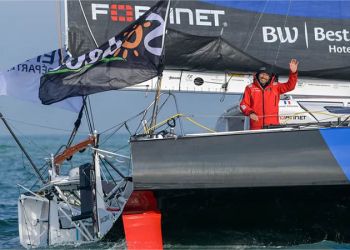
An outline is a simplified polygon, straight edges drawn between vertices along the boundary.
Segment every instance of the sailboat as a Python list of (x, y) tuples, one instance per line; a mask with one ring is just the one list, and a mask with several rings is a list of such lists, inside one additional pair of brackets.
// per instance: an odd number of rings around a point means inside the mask
[[(26, 248), (32, 248), (76, 244), (91, 243), (104, 239), (116, 223), (121, 220), (121, 216), (133, 190), (132, 178), (130, 172), (126, 173), (119, 169), (120, 165), (130, 168), (130, 157), (100, 148), (100, 134), (93, 130), (87, 98), (84, 97), (74, 128), (66, 145), (61, 146), (57, 153), (51, 155), (44, 166), (40, 168), (36, 166), (29, 155), (16, 136), (4, 117), (0, 114), (1, 119), (30, 163), (39, 183), (31, 188), (19, 185), (22, 190), (18, 200), (18, 215), (19, 237), (21, 245)], [(157, 66), (150, 66), (144, 62), (157, 64), (160, 54), (155, 47), (144, 48), (152, 55), (145, 58), (141, 55), (140, 63), (131, 60), (131, 63), (117, 56), (116, 47), (139, 30), (140, 24), (149, 26), (160, 23), (161, 33), (158, 26), (150, 28), (149, 32), (144, 32), (145, 39), (155, 40), (164, 33), (164, 23), (162, 15), (168, 13), (169, 2), (161, 1), (134, 23), (104, 44), (103, 59), (99, 61), (104, 68), (106, 63), (108, 68), (115, 64), (124, 66), (135, 67), (144, 74), (139, 79), (150, 79), (157, 71)], [(61, 56), (65, 53), (61, 50), (51, 52), (52, 57), (51, 68), (44, 73), (41, 82), (56, 80), (68, 73), (87, 74), (86, 69), (96, 75), (95, 69), (100, 70), (97, 65), (91, 70), (89, 65), (82, 65), (80, 57), (77, 64), (73, 58)], [(38, 96), (43, 99), (54, 93), (62, 94), (66, 87), (60, 88), (59, 84), (53, 90), (51, 85), (41, 85), (39, 90), (40, 78), (41, 73), (34, 76), (29, 87), (32, 91), (27, 91), (27, 96), (30, 101), (37, 102)], [(11, 93), (18, 88), (18, 80), (27, 80), (28, 74), (20, 74), (17, 66), (4, 74), (1, 87)], [(84, 111), (88, 121), (91, 134), (87, 139), (73, 145)], [(85, 151), (93, 157), (87, 162), (71, 166), (69, 171), (64, 164), (74, 156)], [(77, 98), (66, 102), (66, 98), (61, 98), (60, 105), (74, 110), (74, 106), (69, 101), (75, 102)], [(22, 63), (31, 65), (37, 63), (42, 55)], [(123, 80), (127, 82), (130, 77), (130, 73), (118, 78), (118, 82)], [(75, 67), (81, 63), (82, 67), (81, 72)], [(87, 92), (96, 90), (87, 86)], [(115, 69), (115, 75), (122, 73)], [(15, 92), (17, 97), (24, 94)], [(126, 68), (121, 68), (124, 72), (129, 70)], [(92, 52), (87, 57), (91, 60)], [(75, 68), (71, 71), (68, 65)], [(162, 39), (157, 42), (162, 45)], [(78, 92), (82, 89), (79, 84)], [(89, 60), (86, 64), (93, 63)], [(96, 56), (102, 56), (101, 52)], [(111, 81), (107, 84), (113, 85)]]
[[(172, 1), (169, 16), (165, 46), (165, 56), (162, 86), (155, 79), (125, 88), (129, 90), (202, 93), (242, 94), (245, 86), (251, 83), (255, 73), (261, 66), (272, 66), (282, 83), (288, 73), (287, 64), (292, 57), (300, 60), (299, 80), (295, 90), (282, 97), (280, 103), (280, 126), (269, 126), (257, 131), (247, 130), (247, 121), (241, 114), (238, 106), (232, 107), (218, 120), (217, 127), (220, 132), (185, 134), (181, 130), (181, 122), (172, 122), (181, 119), (181, 114), (169, 115), (169, 119), (158, 124), (152, 120), (144, 123), (144, 133), (136, 134), (130, 139), (134, 189), (140, 191), (153, 191), (165, 221), (174, 216), (175, 224), (182, 216), (175, 216), (188, 210), (181, 204), (185, 200), (187, 205), (195, 200), (198, 207), (210, 208), (216, 204), (212, 200), (224, 200), (222, 207), (218, 207), (215, 216), (228, 204), (227, 197), (238, 188), (293, 188), (303, 187), (303, 191), (317, 187), (330, 190), (334, 187), (348, 188), (350, 160), (348, 152), (350, 147), (349, 108), (350, 101), (348, 48), (350, 3), (342, 1), (248, 1), (223, 1), (205, 0), (201, 1)], [(68, 45), (76, 56), (91, 50), (107, 38), (113, 30), (123, 27), (149, 8), (151, 1), (137, 1), (118, 3), (108, 1), (96, 3), (92, 1), (81, 2), (67, 1)], [(137, 50), (136, 38), (124, 47), (125, 51)], [(194, 212), (187, 212), (188, 218), (194, 217)]]
[[(157, 91), (151, 123), (144, 122), (144, 133), (134, 135), (130, 138), (133, 194), (129, 199), (130, 203), (138, 203), (137, 210), (143, 212), (150, 208), (149, 204), (155, 199), (165, 221), (170, 221), (171, 216), (185, 220), (185, 216), (175, 216), (184, 212), (193, 217), (194, 211), (188, 211), (186, 207), (193, 208), (190, 204), (206, 204), (205, 209), (218, 204), (216, 212), (208, 211), (207, 218), (221, 210), (227, 212), (232, 204), (227, 198), (239, 188), (294, 187), (346, 187), (349, 183), (349, 168), (350, 160), (347, 152), (350, 147), (350, 135), (348, 107), (350, 96), (347, 53), (349, 3), (338, 1), (337, 14), (327, 11), (334, 2), (326, 1), (316, 5), (312, 2), (299, 2), (283, 1), (271, 3), (267, 1), (248, 2), (242, 1), (174, 1), (171, 6), (165, 43), (165, 61), (160, 61), (166, 70), (156, 71), (158, 78), (145, 81), (130, 79), (111, 89), (148, 90)], [(226, 119), (227, 123), (238, 122), (236, 131), (189, 134), (178, 133), (175, 120), (182, 117), (178, 114), (157, 125), (156, 118), (159, 91), (178, 91), (232, 94), (241, 94), (244, 86), (250, 83), (255, 70), (261, 66), (272, 65), (281, 80), (289, 71), (284, 67), (291, 58), (298, 58), (302, 63), (299, 83), (294, 93), (281, 99), (280, 106), (285, 108), (281, 113), (281, 120), (288, 120), (279, 127), (268, 127), (256, 131), (244, 130), (244, 123), (241, 118), (233, 120)], [(75, 70), (95, 62), (103, 54), (108, 56), (108, 49), (100, 51), (95, 48), (112, 37), (116, 29), (129, 24), (150, 8), (150, 1), (134, 1), (121, 4), (86, 1), (66, 1), (69, 47), (73, 55), (80, 58), (71, 62), (70, 67)], [(93, 78), (98, 84), (87, 93), (76, 85), (70, 85), (72, 79), (67, 77), (68, 84), (56, 85), (65, 93), (61, 96), (46, 96), (50, 91), (43, 91), (41, 95), (43, 101), (49, 104), (71, 96), (90, 94), (110, 89), (98, 85), (99, 78)], [(135, 32), (119, 48), (117, 55), (122, 55), (120, 60), (133, 62), (133, 57), (140, 55), (139, 49), (141, 32)], [(89, 71), (87, 66), (80, 76), (85, 84), (89, 77), (83, 76)], [(318, 103), (321, 111), (311, 105), (306, 107), (305, 103)], [(325, 120), (315, 114), (332, 117)], [(117, 44), (115, 39), (109, 41), (109, 45)], [(234, 116), (238, 113), (228, 113), (224, 117)], [(101, 29), (101, 24), (108, 29)], [(86, 55), (92, 55), (89, 60)], [(73, 214), (67, 214), (71, 219)]]
[[(59, 102), (55, 106), (79, 113), (72, 133), (66, 144), (60, 146), (59, 150), (51, 155), (47, 155), (42, 167), (38, 167), (14, 132), (4, 116), (0, 113), (0, 118), (29, 162), (36, 177), (32, 186), (26, 186), (34, 180), (29, 179), (25, 184), (18, 184), (21, 190), (18, 200), (18, 218), (19, 240), (21, 245), (26, 248), (46, 247), (55, 245), (78, 244), (95, 242), (105, 237), (121, 214), (132, 191), (131, 179), (128, 173), (122, 173), (119, 164), (123, 163), (127, 167), (130, 161), (129, 157), (98, 148), (100, 135), (92, 130), (87, 139), (73, 145), (85, 110), (87, 113), (86, 104), (80, 96)], [(9, 95), (17, 98), (35, 103), (39, 103), (38, 93), (40, 82), (40, 76), (49, 69), (55, 68), (62, 64), (61, 59), (66, 57), (65, 50), (58, 49), (26, 61), (5, 72), (1, 72), (0, 91), (2, 95)], [(84, 156), (68, 167), (66, 163), (84, 151)], [(108, 177), (103, 173), (108, 173)]]

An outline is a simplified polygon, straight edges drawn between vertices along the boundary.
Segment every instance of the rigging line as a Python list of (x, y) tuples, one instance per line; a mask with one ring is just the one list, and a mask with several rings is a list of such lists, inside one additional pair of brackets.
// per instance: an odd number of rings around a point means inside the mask
[(128, 132), (131, 137), (132, 134), (128, 125), (126, 124), (128, 123), (124, 123), (125, 128)]
[[(24, 183), (23, 185), (27, 186), (30, 182), (31, 184), (33, 180), (36, 179), (31, 186), (31, 190), (39, 183), (40, 179), (36, 178), (38, 177), (30, 171), (29, 172), (28, 165), (26, 166), (24, 161), (23, 154), (22, 152), (22, 160), (24, 168), (27, 174), (31, 175)], [(42, 167), (38, 169), (42, 176), (45, 177), (44, 174), (46, 172), (47, 168), (43, 171), (42, 171), (45, 166), (46, 166), (46, 162)]]
[(85, 113), (85, 116), (89, 130), (89, 133), (92, 134), (93, 134), (92, 125), (91, 126), (90, 116), (88, 111), (87, 104), (84, 109)]
[(249, 39), (244, 49), (243, 48), (244, 53), (248, 48), (248, 47), (250, 44), (253, 37), (260, 22), (262, 17), (263, 16), (266, 9), (267, 5), (269, 1), (270, 0), (267, 0), (265, 3), (264, 7), (259, 17), (257, 22)]
[(111, 179), (114, 183), (116, 186), (117, 184), (115, 180), (112, 175), (108, 169), (106, 165), (103, 161), (100, 156), (98, 156), (100, 160), (100, 161), (105, 169), (109, 175)]
[[(154, 101), (152, 101), (152, 102), (148, 107), (137, 114), (118, 124), (113, 126), (112, 127), (107, 129), (100, 133), (101, 134), (103, 134), (121, 125), (122, 124), (126, 123), (134, 119), (143, 114), (144, 114), (144, 115), (141, 120), (143, 120), (146, 115), (148, 110), (152, 107)], [(137, 131), (139, 129), (140, 125), (140, 123), (138, 127), (136, 130)], [(165, 93), (160, 94), (162, 95)]]
[(116, 129), (119, 130), (120, 126), (121, 126), (128, 121), (124, 121), (119, 123), (115, 125), (114, 125), (111, 127), (107, 129), (106, 129), (99, 134), (101, 135), (107, 133), (108, 131)]
[(11, 127), (16, 133), (17, 134), (18, 134), (26, 140), (28, 144), (31, 144), (35, 146), (48, 154), (50, 153), (43, 147), (42, 147), (33, 141), (34, 140), (29, 139), (29, 137), (24, 134), (17, 128), (12, 124), (8, 122), (11, 126)]
[(84, 109), (84, 108), (86, 105), (86, 97), (82, 97), (83, 104), (80, 110), (77, 118), (75, 122), (74, 123), (74, 127), (69, 138), (67, 143), (67, 147), (70, 147), (74, 139), (81, 124), (81, 120), (83, 115)]
[(343, 124), (349, 120), (350, 116), (350, 115), (346, 115), (348, 116), (342, 121), (340, 123), (338, 126), (338, 127), (343, 125)]
[[(283, 28), (285, 29), (285, 28), (289, 14), (291, 5), (291, 0), (289, 0), (289, 3), (287, 12), (284, 22)], [(277, 51), (274, 63), (275, 66), (277, 63), (277, 61), (279, 54), (282, 42), (280, 41), (282, 40), (280, 40)]]
[(32, 187), (30, 189), (32, 190), (33, 189), (35, 185), (39, 183), (40, 179), (39, 180), (35, 174), (33, 174), (29, 173), (31, 172), (25, 171), (30, 175), (32, 176), (29, 176), (25, 182), (23, 182), (23, 185), (28, 186), (29, 186), (29, 183), (33, 183), (33, 179), (34, 180), (37, 180), (34, 182), (35, 184), (30, 186)]
[(125, 144), (125, 145), (118, 148), (113, 151), (110, 151), (114, 153), (120, 152), (119, 151), (124, 149), (130, 146), (128, 145), (130, 144)]
[(123, 127), (125, 123), (122, 124), (117, 128), (109, 135), (105, 138), (104, 139), (104, 140), (100, 142), (100, 146), (104, 145), (109, 139)]
[(80, 7), (86, 23), (91, 36), (97, 48), (99, 47), (93, 34), (88, 21), (84, 10), (82, 5), (81, 0), (79, 0)]
[(54, 130), (68, 132), (70, 132), (70, 130), (66, 129), (62, 129), (55, 127), (46, 126), (33, 123), (26, 122), (14, 119), (13, 119), (6, 117), (7, 120), (10, 121), (19, 123), (35, 127), (44, 128)]
[[(164, 100), (160, 106), (158, 104), (156, 109), (156, 114), (155, 116), (157, 117), (161, 111), (167, 101), (170, 97), (170, 95), (168, 95), (168, 97)], [(159, 103), (160, 99), (160, 97), (163, 95), (159, 95), (158, 99), (158, 103)], [(147, 133), (151, 132), (151, 131), (150, 127), (147, 131), (148, 131)], [(155, 125), (155, 126), (152, 127), (155, 129), (159, 128)], [(161, 126), (164, 125), (163, 123)]]
[(171, 96), (169, 94), (168, 96), (163, 102), (160, 106), (158, 110), (157, 116), (159, 114), (161, 110), (164, 106), (167, 101), (168, 101)]
[[(170, 97), (170, 95), (168, 95), (168, 97), (163, 101), (161, 105), (157, 107), (156, 112), (156, 117), (158, 116), (165, 104)], [(161, 96), (159, 96), (158, 101), (159, 102)], [(154, 126), (152, 127), (155, 129), (158, 127)], [(148, 131), (150, 132), (151, 130), (149, 129)]]
[(220, 97), (220, 102), (223, 102), (225, 99), (227, 91), (228, 85), (233, 76), (233, 73), (227, 81), (226, 80), (226, 75), (228, 74), (225, 74), (225, 82), (226, 83), (222, 84), (222, 88), (226, 89), (225, 90), (223, 93), (221, 99)]
[[(34, 187), (38, 185), (39, 181), (39, 179), (36, 179), (36, 180), (33, 184), (30, 189), (32, 190)], [(45, 173), (46, 171), (48, 167), (45, 169)], [(26, 183), (28, 183), (27, 181)]]
[(87, 96), (87, 98), (89, 109), (90, 114), (91, 118), (92, 125), (93, 131), (95, 130), (94, 117), (92, 110), (92, 107), (89, 96)]
[(63, 58), (63, 53), (62, 48), (63, 50), (62, 37), (62, 28), (61, 26), (62, 22), (61, 17), (62, 13), (61, 6), (61, 1), (56, 1), (56, 9), (57, 21), (58, 39), (58, 43), (60, 50), (59, 50), (61, 62), (61, 64), (63, 64), (64, 56)]
[(103, 134), (120, 126), (121, 125), (122, 125), (136, 118), (144, 113), (144, 110), (142, 111), (128, 119), (113, 126), (107, 129), (100, 133), (101, 134)]
[[(156, 104), (156, 100), (153, 100), (147, 108), (143, 111), (144, 113), (144, 114), (136, 130), (135, 131), (135, 135), (140, 129), (141, 131), (142, 120), (143, 122), (146, 116), (147, 116), (147, 112)], [(166, 93), (160, 93), (159, 96), (160, 99), (162, 97), (160, 96), (164, 96), (162, 95)], [(152, 114), (153, 116), (153, 113)]]
[(105, 180), (104, 181), (108, 182), (108, 180), (105, 173), (104, 172), (103, 168), (100, 166), (101, 180), (101, 181)]
[(141, 114), (139, 115), (143, 114), (142, 118), (141, 118), (139, 123), (136, 129), (135, 128), (135, 133), (133, 134), (135, 134), (139, 133), (137, 132), (141, 130), (141, 125), (142, 127), (143, 122), (145, 119), (147, 115), (147, 113), (150, 107), (151, 107), (153, 103), (152, 101), (152, 104), (149, 105), (146, 109), (139, 113)]
[(92, 119), (91, 117), (92, 115), (89, 108), (89, 103), (88, 103), (85, 108), (86, 112), (86, 115), (88, 119), (90, 131), (91, 135), (92, 133), (93, 135), (94, 127), (92, 123)]

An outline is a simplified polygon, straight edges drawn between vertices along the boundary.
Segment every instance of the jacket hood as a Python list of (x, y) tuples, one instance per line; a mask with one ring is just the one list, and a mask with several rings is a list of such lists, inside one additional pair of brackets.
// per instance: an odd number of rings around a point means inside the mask
[(274, 73), (272, 68), (270, 67), (261, 67), (256, 73), (254, 76), (254, 82), (255, 82), (262, 87), (263, 87), (262, 85), (259, 80), (259, 74), (263, 73), (267, 73), (270, 77), (270, 79), (268, 83), (267, 82), (265, 86), (264, 87), (265, 87), (274, 82), (277, 77), (277, 74)]

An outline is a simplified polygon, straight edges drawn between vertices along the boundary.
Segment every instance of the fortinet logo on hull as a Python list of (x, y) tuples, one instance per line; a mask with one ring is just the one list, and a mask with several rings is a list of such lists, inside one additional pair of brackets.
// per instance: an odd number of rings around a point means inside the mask
[[(169, 20), (170, 24), (185, 24), (201, 26), (220, 26), (220, 17), (226, 14), (224, 10), (195, 9), (183, 8), (170, 8), (169, 16)], [(147, 6), (135, 6), (128, 4), (101, 4), (91, 3), (92, 16), (92, 20), (97, 20), (101, 16), (106, 15), (110, 15), (111, 20), (117, 22), (132, 22), (137, 19), (143, 14), (151, 7)]]

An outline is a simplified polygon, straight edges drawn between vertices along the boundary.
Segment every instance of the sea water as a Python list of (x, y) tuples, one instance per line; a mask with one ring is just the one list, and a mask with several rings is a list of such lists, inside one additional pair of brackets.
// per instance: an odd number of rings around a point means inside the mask
[[(30, 188), (34, 185), (37, 179), (28, 161), (10, 136), (1, 136), (0, 139), (0, 239), (0, 248), (22, 248), (19, 242), (18, 229), (18, 225), (17, 202), (20, 192), (24, 192), (17, 184)], [(350, 244), (324, 240), (317, 242), (308, 242), (304, 244), (289, 245), (282, 245), (273, 241), (276, 237), (275, 232), (257, 230), (255, 237), (257, 239), (263, 235), (265, 242), (270, 242), (264, 245), (258, 240), (254, 240), (254, 235), (246, 235), (240, 231), (232, 230), (228, 230), (225, 232), (221, 232), (221, 237), (225, 236), (231, 239), (229, 244), (220, 244), (220, 239), (216, 238), (209, 238), (204, 234), (201, 235), (203, 244), (191, 244), (191, 240), (187, 238), (186, 244), (173, 242), (164, 242), (164, 247), (168, 249), (350, 249)], [(60, 147), (66, 143), (68, 139), (68, 135), (56, 135), (50, 136), (47, 135), (43, 136), (21, 136), (20, 139), (35, 163), (40, 168), (44, 165), (45, 161), (49, 160), (51, 154), (55, 154)], [(101, 148), (127, 155), (129, 154), (128, 141), (128, 135), (115, 135), (110, 138), (101, 138)], [(64, 246), (65, 249), (126, 249), (124, 240), (115, 242), (100, 242), (89, 244)], [(81, 153), (73, 157), (69, 163), (65, 165), (66, 169), (89, 160), (90, 154)], [(293, 242), (293, 236), (289, 235), (281, 235), (277, 237), (290, 237), (286, 242)], [(348, 216), (350, 216), (350, 207), (344, 207), (348, 212)], [(60, 249), (63, 247), (52, 247), (52, 249)], [(84, 136), (79, 136), (79, 139), (84, 139)], [(285, 223), (288, 227), (288, 217)]]

